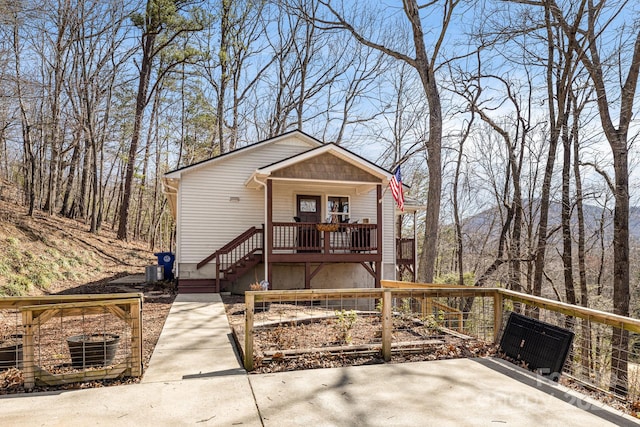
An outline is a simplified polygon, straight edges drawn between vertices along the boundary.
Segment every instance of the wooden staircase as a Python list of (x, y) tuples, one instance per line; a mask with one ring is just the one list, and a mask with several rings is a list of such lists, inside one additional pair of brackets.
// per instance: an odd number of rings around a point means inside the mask
[(226, 288), (226, 286), (233, 283), (256, 265), (262, 261), (262, 253), (251, 253), (242, 258), (222, 271), (224, 277), (220, 279), (222, 289)]
[(252, 227), (207, 257), (197, 264), (197, 270), (215, 259), (216, 265), (216, 277), (209, 279), (178, 279), (178, 293), (204, 293), (219, 292), (227, 288), (262, 261), (263, 239), (263, 229)]

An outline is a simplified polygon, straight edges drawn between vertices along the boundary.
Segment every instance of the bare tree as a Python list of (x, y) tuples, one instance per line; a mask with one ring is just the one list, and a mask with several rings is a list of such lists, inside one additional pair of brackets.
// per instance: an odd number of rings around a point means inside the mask
[(172, 60), (165, 63), (165, 68), (160, 70), (153, 86), (150, 86), (154, 62), (160, 54), (167, 51), (174, 46), (174, 42), (183, 34), (203, 30), (203, 16), (196, 10), (191, 17), (185, 17), (181, 14), (192, 4), (191, 0), (147, 0), (145, 12), (131, 16), (135, 25), (142, 30), (141, 44), (142, 52), (133, 126), (131, 141), (128, 153), (122, 197), (122, 202), (120, 206), (117, 238), (123, 240), (127, 240), (128, 219), (131, 196), (131, 191), (144, 112), (149, 100), (155, 89), (165, 75), (169, 73), (180, 64), (194, 59), (198, 52), (188, 49), (180, 51), (174, 50)]
[[(584, 206), (583, 202), (584, 198), (582, 181), (582, 177), (580, 171), (580, 160), (579, 141), (580, 135), (579, 128), (580, 124), (579, 117), (587, 102), (590, 98), (591, 90), (579, 103), (576, 94), (571, 94), (572, 111), (573, 117), (571, 129), (571, 137), (573, 152), (573, 175), (575, 183), (576, 203), (576, 211), (578, 231), (577, 247), (578, 253), (578, 269), (580, 296), (580, 304), (584, 307), (589, 307), (589, 294), (587, 284), (586, 259), (585, 252), (586, 242), (585, 229)], [(588, 319), (581, 319), (581, 330), (582, 348), (581, 355), (583, 370), (582, 374), (586, 376), (590, 375), (591, 357), (591, 327)]]
[(266, 43), (261, 43), (261, 39), (266, 39), (266, 28), (268, 18), (263, 13), (267, 5), (266, 3), (243, 0), (225, 0), (218, 4), (219, 10), (210, 11), (212, 17), (212, 24), (203, 34), (200, 50), (216, 53), (206, 56), (199, 69), (201, 74), (214, 91), (212, 102), (216, 109), (215, 122), (217, 133), (215, 143), (211, 148), (209, 155), (226, 152), (236, 148), (243, 124), (242, 111), (247, 97), (260, 81), (261, 77), (275, 60), (276, 55), (260, 64), (255, 58), (264, 53)]
[[(470, 110), (476, 114), (484, 122), (503, 140), (507, 161), (508, 172), (504, 182), (503, 201), (508, 212), (507, 219), (504, 223), (500, 240), (505, 240), (508, 230), (509, 242), (509, 248), (507, 252), (509, 263), (509, 275), (508, 288), (521, 291), (521, 281), (523, 209), (522, 171), (525, 154), (529, 140), (529, 134), (533, 126), (531, 114), (533, 80), (530, 76), (522, 86), (517, 88), (515, 83), (502, 76), (482, 73), (479, 64), (477, 74), (471, 74), (466, 77), (467, 81), (460, 93), (467, 100)], [(483, 100), (482, 92), (484, 87), (490, 87), (496, 84), (503, 88), (505, 95), (504, 103), (509, 105), (514, 110), (513, 117), (495, 117), (491, 113), (495, 108), (495, 101), (490, 98)], [(505, 260), (500, 255), (476, 281), (476, 286), (482, 286), (484, 282)], [(500, 247), (499, 253), (503, 252)]]
[[(614, 249), (613, 309), (615, 314), (629, 316), (629, 183), (628, 134), (640, 71), (640, 31), (637, 26), (614, 29), (625, 32), (631, 31), (635, 35), (630, 38), (622, 38), (621, 44), (614, 48), (613, 57), (618, 61), (618, 68), (621, 74), (624, 65), (628, 66), (625, 77), (621, 75), (618, 83), (608, 79), (609, 59), (604, 49), (614, 47), (609, 43), (602, 43), (601, 38), (614, 24), (614, 18), (624, 13), (628, 2), (600, 1), (586, 0), (580, 3), (577, 10), (565, 10), (559, 6), (555, 0), (549, 0), (544, 4), (569, 40), (576, 48), (579, 58), (586, 69), (594, 86), (602, 129), (611, 149), (614, 166), (613, 192), (615, 201), (613, 243)], [(612, 342), (613, 349), (610, 390), (620, 394), (626, 394), (628, 387), (627, 365), (629, 332), (615, 327)], [(587, 17), (571, 25), (569, 16), (582, 16)], [(619, 102), (613, 102), (613, 92), (619, 92)], [(619, 123), (614, 124), (614, 115)], [(618, 111), (611, 113), (616, 106)]]
[(129, 13), (120, 2), (114, 2), (104, 5), (94, 0), (86, 0), (78, 3), (76, 10), (78, 24), (73, 44), (75, 76), (74, 81), (67, 89), (84, 142), (84, 159), (81, 183), (76, 208), (84, 214), (88, 210), (86, 200), (90, 200), (90, 231), (95, 233), (100, 229), (103, 216), (104, 203), (104, 189), (102, 172), (104, 167), (104, 146), (112, 131), (111, 112), (114, 107), (113, 94), (122, 83), (119, 74), (123, 70), (123, 65), (130, 57), (132, 50), (122, 48), (126, 35), (122, 29)]
[(21, 43), (20, 28), (24, 17), (18, 7), (8, 12), (11, 14), (12, 36), (12, 46), (14, 56), (16, 95), (19, 105), (22, 133), (24, 161), (23, 159), (25, 181), (24, 191), (28, 204), (28, 215), (32, 216), (34, 212), (36, 199), (36, 158), (34, 150), (34, 144), (32, 139), (33, 133), (32, 124), (25, 100), (26, 95), (25, 93), (21, 65)]
[(76, 24), (73, 13), (73, 8), (70, 2), (66, 0), (60, 0), (51, 5), (51, 22), (45, 22), (45, 24), (53, 22), (54, 26), (52, 34), (43, 29), (42, 33), (47, 44), (51, 46), (51, 58), (47, 61), (49, 68), (45, 73), (50, 76), (50, 81), (44, 83), (48, 86), (48, 102), (49, 108), (48, 115), (47, 138), (50, 149), (50, 158), (47, 194), (45, 208), (51, 216), (57, 209), (58, 188), (63, 134), (61, 125), (64, 99), (64, 82), (67, 77), (69, 60), (73, 29)]
[[(333, 30), (319, 30), (314, 23), (314, 18), (319, 12), (321, 3), (315, 0), (308, 2), (289, 1), (281, 3), (277, 19), (270, 25), (271, 29), (266, 31), (266, 37), (273, 56), (272, 72), (264, 76), (263, 83), (271, 89), (259, 98), (266, 107), (260, 110), (263, 136), (274, 136), (290, 129), (304, 129), (311, 133), (327, 133), (332, 119), (337, 116), (344, 123), (344, 113), (335, 112), (336, 105), (341, 105), (351, 111), (352, 105), (349, 98), (356, 96), (371, 69), (369, 65), (376, 63), (376, 56), (363, 58), (358, 49), (353, 48), (350, 38), (344, 33)], [(311, 126), (316, 126), (323, 130), (319, 132), (309, 131)], [(336, 142), (342, 139), (341, 129), (337, 131)], [(319, 125), (315, 124), (326, 118), (330, 119)], [(361, 64), (368, 64), (362, 69)], [(347, 85), (346, 91), (342, 86)]]
[[(460, 0), (447, 0), (441, 4), (433, 2), (420, 7), (416, 0), (403, 0), (403, 10), (406, 22), (411, 26), (414, 54), (398, 52), (389, 46), (367, 37), (351, 23), (344, 14), (328, 0), (319, 1), (328, 10), (334, 19), (330, 20), (315, 17), (316, 23), (324, 28), (340, 28), (348, 31), (361, 43), (376, 49), (397, 60), (405, 62), (418, 72), (429, 107), (429, 134), (426, 144), (429, 185), (427, 196), (427, 210), (425, 222), (425, 235), (418, 275), (419, 279), (428, 282), (432, 282), (435, 263), (442, 187), (442, 161), (441, 157), (442, 119), (442, 107), (436, 75), (437, 63), (440, 57), (442, 45), (454, 12)], [(435, 32), (435, 42), (427, 48), (421, 12), (440, 13), (441, 17), (437, 25), (428, 30)]]
[(460, 195), (460, 188), (461, 170), (463, 166), (465, 144), (473, 128), (475, 117), (472, 109), (471, 117), (465, 125), (459, 140), (452, 193), (452, 197), (454, 220), (455, 233), (458, 275), (458, 285), (464, 285), (464, 243), (461, 216), (461, 210), (459, 205)]

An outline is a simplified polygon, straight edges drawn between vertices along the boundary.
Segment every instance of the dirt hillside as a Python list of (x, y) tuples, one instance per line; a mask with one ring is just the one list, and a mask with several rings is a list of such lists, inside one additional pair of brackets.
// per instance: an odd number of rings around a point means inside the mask
[(108, 224), (97, 234), (88, 233), (89, 227), (82, 222), (60, 217), (52, 217), (42, 212), (36, 212), (33, 217), (27, 217), (27, 208), (0, 199), (0, 244), (3, 249), (0, 253), (0, 295), (10, 296), (52, 294), (66, 291), (78, 286), (98, 282), (128, 274), (143, 273), (145, 265), (154, 264), (158, 261), (145, 244), (137, 242), (123, 242), (116, 239), (115, 232), (110, 230)]
[[(26, 207), (1, 199), (3, 195), (0, 190), (0, 291), (0, 296), (33, 296), (47, 294), (85, 294), (131, 292), (144, 292), (143, 314), (143, 365), (146, 369), (174, 298), (175, 290), (171, 282), (162, 282), (148, 284), (116, 285), (108, 283), (113, 279), (131, 274), (144, 274), (144, 266), (157, 263), (157, 259), (144, 243), (118, 241), (114, 231), (107, 229), (97, 234), (89, 233), (87, 225), (82, 222), (59, 217), (51, 217), (42, 212), (36, 212), (33, 217), (28, 217)], [(14, 368), (0, 372), (0, 394), (24, 392), (22, 372)], [(83, 388), (138, 381), (138, 379), (125, 378), (113, 380), (87, 382), (82, 384)], [(57, 387), (38, 387), (37, 391), (46, 391)]]

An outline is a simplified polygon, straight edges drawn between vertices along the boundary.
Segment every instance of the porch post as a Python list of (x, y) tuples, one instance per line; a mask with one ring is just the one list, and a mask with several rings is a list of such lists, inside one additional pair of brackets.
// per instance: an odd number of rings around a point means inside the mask
[(382, 272), (383, 246), (383, 212), (382, 205), (383, 207), (382, 190), (382, 184), (380, 183), (376, 185), (377, 196), (376, 194), (377, 206), (377, 243), (378, 261), (376, 262), (375, 277), (375, 287), (380, 289), (381, 285)]
[(402, 233), (402, 229), (403, 213), (394, 215), (394, 219), (396, 227), (395, 248), (396, 268), (395, 272), (396, 280), (402, 281), (402, 278), (404, 269), (404, 265), (398, 267), (398, 258), (404, 260), (405, 255), (403, 250)]
[(272, 286), (272, 266), (270, 260), (270, 256), (273, 252), (273, 193), (273, 182), (271, 179), (267, 179), (266, 192), (266, 207), (267, 211), (266, 214), (267, 218), (265, 234), (266, 232), (266, 246), (264, 249), (265, 254), (264, 259), (266, 271), (266, 279), (269, 283), (270, 289)]
[(418, 250), (417, 241), (417, 229), (416, 225), (417, 217), (417, 210), (414, 210), (413, 215), (413, 250), (412, 261), (413, 265), (412, 276), (412, 282), (416, 282), (418, 268), (417, 270), (417, 248)]

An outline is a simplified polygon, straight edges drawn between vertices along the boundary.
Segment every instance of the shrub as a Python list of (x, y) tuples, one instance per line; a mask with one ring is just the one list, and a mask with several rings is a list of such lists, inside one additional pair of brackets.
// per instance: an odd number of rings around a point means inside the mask
[(337, 325), (340, 335), (340, 339), (344, 341), (345, 343), (350, 344), (352, 340), (351, 331), (355, 324), (357, 320), (357, 314), (355, 310), (346, 311), (344, 309), (335, 312), (337, 317)]
[[(434, 279), (434, 283), (447, 284), (459, 284), (459, 275), (456, 273), (448, 273), (450, 274), (445, 274)], [(472, 286), (475, 282), (475, 275), (471, 272), (463, 273), (463, 279), (464, 285), (468, 286)]]
[(8, 278), (8, 283), (0, 288), (0, 294), (7, 296), (22, 296), (27, 295), (33, 286), (32, 282), (25, 276), (17, 275), (13, 275)]

